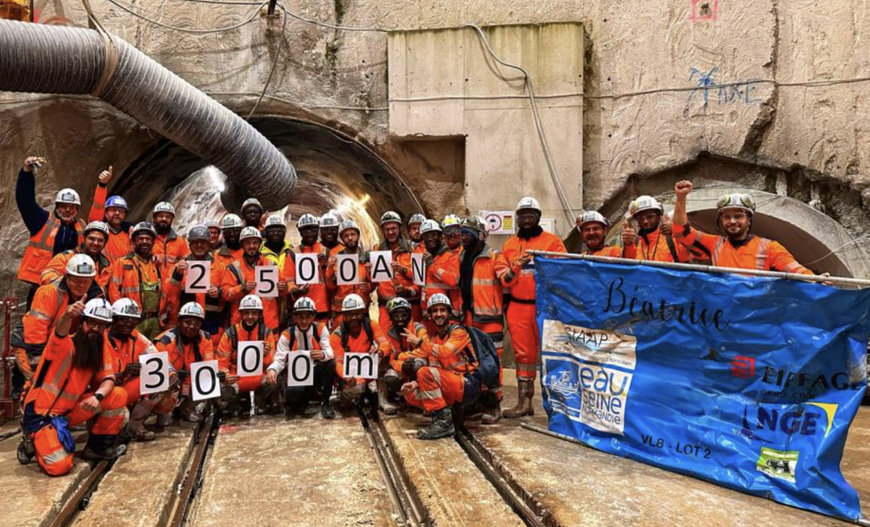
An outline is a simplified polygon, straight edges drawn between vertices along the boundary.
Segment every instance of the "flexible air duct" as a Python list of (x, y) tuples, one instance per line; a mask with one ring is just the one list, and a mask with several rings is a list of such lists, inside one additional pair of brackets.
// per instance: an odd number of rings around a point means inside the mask
[(296, 181), (295, 170), (283, 154), (243, 119), (118, 37), (111, 36), (114, 47), (103, 34), (94, 30), (0, 20), (0, 91), (94, 95), (219, 168), (236, 184), (260, 200), (266, 208), (277, 209), (287, 204)]

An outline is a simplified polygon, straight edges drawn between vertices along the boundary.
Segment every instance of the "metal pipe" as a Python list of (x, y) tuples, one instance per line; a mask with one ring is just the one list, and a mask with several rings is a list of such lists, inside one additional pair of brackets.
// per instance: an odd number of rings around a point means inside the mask
[(261, 201), (265, 207), (274, 210), (285, 206), (289, 201), (296, 182), (295, 170), (285, 156), (270, 142), (243, 119), (118, 37), (87, 29), (0, 20), (0, 91), (94, 95), (216, 166), (236, 184)]
[(672, 269), (724, 274), (737, 274), (806, 281), (828, 283), (836, 285), (849, 285), (863, 287), (870, 287), (870, 280), (841, 277), (824, 276), (761, 270), (711, 266), (707, 265), (652, 261), (610, 257), (532, 250), (527, 253), (535, 255), (594, 261), (608, 263), (615, 263), (627, 265), (639, 265), (666, 268)]
[(4, 314), (3, 316), (4, 324), (3, 339), (2, 362), (3, 374), (4, 378), (3, 385), (2, 400), (0, 400), (0, 408), (4, 419), (12, 419), (15, 415), (15, 403), (11, 397), (11, 377), (13, 373), (14, 363), (14, 358), (11, 346), (11, 331), (12, 311), (16, 308), (17, 302), (17, 297), (7, 297), (2, 302)]

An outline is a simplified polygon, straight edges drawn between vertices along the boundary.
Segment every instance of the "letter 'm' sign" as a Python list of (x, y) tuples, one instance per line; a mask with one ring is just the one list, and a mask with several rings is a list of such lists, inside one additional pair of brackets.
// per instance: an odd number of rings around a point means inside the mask
[(308, 351), (300, 351), (296, 352), (292, 352), (287, 355), (287, 387), (308, 386), (313, 386), (314, 382), (314, 364)]
[(315, 284), (319, 284), (319, 264), (317, 254), (309, 253), (295, 254), (295, 283), (298, 285)]
[(218, 360), (210, 360), (192, 363), (190, 369), (192, 401), (197, 401), (220, 397), (220, 383), (217, 376), (218, 368)]
[(140, 394), (145, 395), (167, 391), (169, 387), (169, 361), (167, 352), (154, 352), (140, 355), (139, 362), (141, 366), (140, 375)]
[(338, 285), (356, 285), (360, 283), (359, 270), (359, 264), (358, 254), (340, 254), (336, 256), (336, 276)]
[(275, 297), (279, 295), (278, 289), (279, 273), (277, 266), (255, 266), (255, 275), (256, 287), (255, 292), (258, 296), (266, 298)]
[(366, 353), (344, 353), (344, 378), (377, 379), (378, 375), (379, 355)]
[(424, 255), (420, 253), (412, 253), (412, 265), (413, 283), (416, 285), (424, 286), (425, 284), (426, 266), (424, 260)]
[(385, 282), (393, 280), (392, 257), (392, 251), (372, 251), (370, 254), (370, 261), (372, 262), (371, 273), (371, 282)]
[(207, 293), (211, 285), (210, 279), (211, 269), (211, 261), (188, 261), (188, 268), (185, 277), (185, 292), (193, 294), (202, 293)]
[(263, 362), (264, 350), (263, 341), (239, 341), (237, 347), (237, 376), (242, 377), (257, 376), (262, 374), (263, 370), (264, 360)]

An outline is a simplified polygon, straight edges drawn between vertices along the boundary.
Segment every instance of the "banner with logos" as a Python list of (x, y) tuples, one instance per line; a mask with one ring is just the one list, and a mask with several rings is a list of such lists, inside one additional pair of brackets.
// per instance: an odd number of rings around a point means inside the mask
[(634, 459), (790, 505), (851, 520), (861, 517), (858, 494), (840, 473), (840, 462), (849, 426), (856, 414), (867, 385), (866, 349), (870, 332), (870, 290), (845, 290), (814, 283), (564, 259), (536, 257), (538, 323), (542, 334), (541, 345), (543, 396), (551, 431), (572, 436), (598, 450)]

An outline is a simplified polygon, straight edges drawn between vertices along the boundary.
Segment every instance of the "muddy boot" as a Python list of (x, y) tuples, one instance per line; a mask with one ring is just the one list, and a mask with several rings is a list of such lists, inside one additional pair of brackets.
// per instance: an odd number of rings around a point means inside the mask
[(386, 383), (382, 380), (378, 380), (377, 385), (378, 404), (382, 412), (386, 415), (395, 415), (397, 412), (397, 408), (389, 399)]
[(130, 415), (130, 420), (127, 426), (126, 430), (133, 440), (142, 442), (155, 440), (155, 433), (146, 429), (144, 425), (145, 420), (150, 416), (153, 408), (146, 400), (140, 400), (134, 405)]
[(320, 412), (322, 418), (330, 420), (335, 419), (336, 415), (334, 410), (331, 405), (328, 397), (321, 402), (321, 408)]
[(84, 459), (100, 461), (103, 460), (112, 460), (122, 455), (126, 452), (126, 445), (116, 445), (117, 435), (105, 435), (89, 434), (88, 440), (85, 448), (78, 456)]
[(258, 415), (263, 413), (268, 414), (276, 414), (281, 412), (280, 402), (278, 396), (279, 391), (276, 384), (264, 384), (256, 390), (255, 395), (256, 410)]
[(249, 419), (251, 416), (251, 411), (252, 407), (251, 402), (251, 392), (244, 392), (239, 394), (236, 398), (237, 402), (236, 406), (239, 418), (244, 419)]
[(417, 432), (417, 438), (425, 440), (433, 440), (453, 436), (455, 431), (452, 413), (450, 407), (433, 412), (432, 422), (425, 428)]
[(534, 415), (534, 410), (532, 404), (532, 400), (534, 393), (534, 379), (518, 379), (518, 401), (515, 407), (505, 410), (502, 415), (506, 418), (510, 419)]
[(157, 418), (155, 423), (153, 427), (154, 432), (158, 434), (163, 433), (166, 427), (170, 426), (172, 423), (172, 416), (171, 412), (167, 413), (161, 414), (156, 414)]
[(497, 423), (501, 420), (502, 414), (501, 405), (501, 401), (497, 401), (495, 407), (488, 411), (484, 413), (481, 419), (481, 423), (485, 425), (492, 425)]
[(178, 408), (179, 414), (182, 419), (189, 422), (198, 422), (202, 420), (201, 414), (196, 410), (195, 403), (191, 398), (185, 398)]

